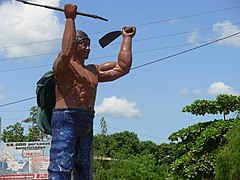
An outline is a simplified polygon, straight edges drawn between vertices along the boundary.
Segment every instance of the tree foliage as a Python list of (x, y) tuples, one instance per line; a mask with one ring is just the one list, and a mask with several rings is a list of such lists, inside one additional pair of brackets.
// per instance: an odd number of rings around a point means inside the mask
[(215, 175), (215, 167), (216, 155), (221, 147), (225, 144), (226, 141), (225, 136), (229, 129), (233, 128), (237, 122), (236, 119), (231, 119), (227, 121), (223, 120), (216, 120), (208, 122), (200, 123), (194, 125), (187, 128), (184, 128), (172, 134), (169, 138), (172, 141), (177, 143), (177, 148), (176, 152), (178, 157), (175, 162), (173, 162), (171, 166), (171, 170), (178, 178), (183, 179), (213, 179)]
[(234, 128), (226, 134), (227, 143), (220, 151), (217, 155), (216, 164), (216, 177), (214, 177), (218, 180), (224, 180), (226, 179), (231, 180), (235, 180), (239, 179), (240, 169), (240, 124), (238, 121), (238, 123), (235, 128)]
[(235, 112), (240, 110), (240, 96), (236, 96), (224, 94), (221, 94), (216, 97), (216, 100), (195, 100), (191, 105), (187, 106), (186, 106), (181, 110), (184, 112), (188, 112), (194, 115), (200, 115), (204, 116), (206, 114), (223, 114), (225, 120), (225, 115), (227, 115), (232, 112)]
[(102, 117), (100, 121), (101, 131), (99, 132), (103, 135), (106, 135), (107, 133), (107, 123), (104, 117)]
[(24, 131), (24, 129), (21, 124), (22, 123), (15, 123), (17, 124), (10, 125), (5, 129), (3, 131), (1, 138), (2, 141), (7, 142), (23, 142), (25, 139), (23, 135)]
[[(107, 179), (148, 179), (166, 179), (168, 174), (169, 166), (173, 160), (172, 158), (177, 157), (174, 155), (172, 156), (175, 146), (171, 144), (164, 143), (160, 145), (155, 144), (151, 141), (140, 141), (135, 133), (127, 131), (123, 131), (125, 132), (121, 132), (109, 135), (105, 135), (99, 134), (94, 136), (94, 156), (101, 157), (94, 161), (94, 179), (98, 180)], [(111, 158), (111, 160), (104, 160), (107, 158)]]
[(30, 110), (30, 116), (26, 119), (21, 122), (26, 123), (31, 123), (31, 125), (28, 129), (27, 133), (25, 135), (24, 132), (24, 126), (23, 128), (21, 123), (19, 123), (19, 122), (13, 125), (8, 126), (5, 130), (4, 128), (2, 135), (1, 140), (5, 142), (24, 142), (39, 141), (44, 140), (42, 139), (47, 138), (47, 135), (40, 131), (36, 123), (36, 106), (33, 106)]
[(156, 160), (155, 156), (151, 154), (146, 154), (148, 155), (141, 155), (129, 156), (128, 158), (124, 159), (120, 159), (113, 161), (110, 162), (110, 166), (112, 167), (107, 170), (107, 179), (121, 179), (134, 180), (138, 179), (143, 180), (147, 179), (152, 180), (163, 179), (164, 174), (161, 175), (160, 171), (158, 170), (158, 166), (155, 166), (157, 160)]

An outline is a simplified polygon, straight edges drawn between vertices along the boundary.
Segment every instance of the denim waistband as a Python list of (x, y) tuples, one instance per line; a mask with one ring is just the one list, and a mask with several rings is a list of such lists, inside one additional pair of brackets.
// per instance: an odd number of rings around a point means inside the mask
[(84, 112), (95, 113), (95, 112), (94, 108), (85, 109), (81, 108), (54, 108), (53, 111), (68, 111), (75, 112), (73, 111), (78, 112)]

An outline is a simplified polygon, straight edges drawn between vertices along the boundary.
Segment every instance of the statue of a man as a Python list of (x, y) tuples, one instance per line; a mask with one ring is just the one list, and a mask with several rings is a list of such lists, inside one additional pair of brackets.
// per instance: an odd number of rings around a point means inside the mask
[(56, 83), (55, 94), (56, 92), (56, 103), (52, 117), (52, 143), (50, 152), (49, 179), (61, 180), (70, 179), (71, 177), (71, 172), (73, 172), (73, 179), (78, 180), (90, 180), (93, 178), (92, 169), (93, 154), (92, 153), (94, 106), (98, 82), (105, 82), (115, 80), (127, 74), (131, 68), (132, 60), (132, 39), (135, 35), (136, 29), (135, 27), (124, 27), (122, 30), (122, 36), (123, 38), (117, 62), (109, 62), (99, 65), (85, 65), (85, 61), (88, 57), (90, 52), (90, 39), (87, 34), (80, 30), (76, 31), (74, 19), (75, 21), (77, 7), (74, 5), (66, 4), (64, 8), (66, 22), (62, 42), (62, 49), (53, 65), (53, 70)]

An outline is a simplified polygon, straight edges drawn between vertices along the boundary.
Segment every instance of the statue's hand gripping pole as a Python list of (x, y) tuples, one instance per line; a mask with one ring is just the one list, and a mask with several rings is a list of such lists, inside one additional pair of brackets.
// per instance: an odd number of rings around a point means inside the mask
[[(54, 10), (60, 11), (64, 11), (64, 9), (56, 7), (45, 5), (38, 4), (34, 3), (32, 3), (22, 0), (17, 0), (15, 1), (21, 2), (25, 4), (31, 5), (35, 6), (42, 7)], [(108, 21), (108, 20), (102, 17), (92, 14), (85, 13), (81, 12), (77, 12), (77, 15), (85, 16), (93, 18), (102, 20), (107, 21)]]

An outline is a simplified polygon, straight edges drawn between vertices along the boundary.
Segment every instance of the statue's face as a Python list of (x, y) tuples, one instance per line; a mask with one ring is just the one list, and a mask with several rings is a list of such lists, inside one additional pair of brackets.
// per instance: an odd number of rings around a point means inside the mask
[(79, 43), (77, 43), (76, 51), (78, 56), (79, 56), (84, 59), (88, 59), (90, 51), (90, 40), (86, 39), (81, 40)]

